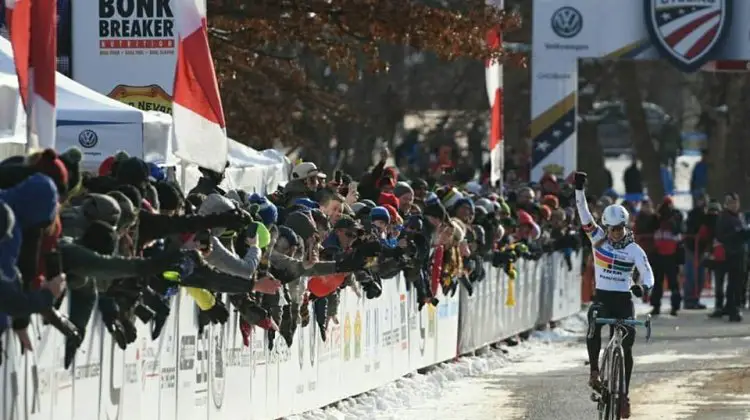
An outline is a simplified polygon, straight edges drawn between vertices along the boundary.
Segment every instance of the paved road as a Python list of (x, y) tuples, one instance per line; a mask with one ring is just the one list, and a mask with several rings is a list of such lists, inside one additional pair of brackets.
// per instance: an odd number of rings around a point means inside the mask
[[(675, 317), (663, 316), (655, 319), (653, 337), (651, 343), (646, 343), (642, 336), (637, 339), (635, 351), (636, 362), (631, 389), (632, 419), (651, 419), (750, 420), (750, 322), (735, 324), (707, 318), (707, 311), (686, 311)], [(518, 369), (508, 371), (500, 370), (481, 379), (487, 393), (502, 393), (504, 398), (492, 405), (496, 419), (560, 420), (596, 418), (595, 404), (588, 399), (590, 394), (585, 385), (588, 372), (581, 338), (577, 342), (555, 347), (551, 354), (522, 362)]]

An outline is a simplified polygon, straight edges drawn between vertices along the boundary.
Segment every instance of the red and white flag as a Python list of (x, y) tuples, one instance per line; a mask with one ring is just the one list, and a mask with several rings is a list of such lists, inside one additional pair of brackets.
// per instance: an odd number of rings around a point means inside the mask
[[(486, 85), (491, 111), (491, 121), (489, 141), (490, 159), (490, 180), (492, 186), (498, 182), (502, 183), (503, 169), (504, 165), (503, 140), (504, 136), (503, 117), (503, 66), (496, 60), (486, 62)], [(496, 27), (487, 32), (487, 41), (490, 48), (494, 49), (502, 47), (502, 33), (499, 27)], [(503, 0), (488, 0), (488, 3), (493, 5), (499, 9), (503, 9)]]
[(224, 171), (227, 159), (228, 145), (224, 115), (208, 40), (205, 0), (173, 0), (176, 23), (179, 35), (178, 54), (174, 84), (173, 112), (174, 150), (175, 155), (189, 162), (220, 172)]
[(54, 148), (56, 127), (56, 88), (57, 18), (57, 0), (16, 0), (6, 0), (6, 19), (9, 30), (19, 84), (19, 90), (28, 116), (29, 132), (27, 148)]

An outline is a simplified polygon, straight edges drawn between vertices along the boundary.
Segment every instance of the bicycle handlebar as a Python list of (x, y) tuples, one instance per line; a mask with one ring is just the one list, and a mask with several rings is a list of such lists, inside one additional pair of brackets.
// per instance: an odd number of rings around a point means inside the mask
[(646, 315), (646, 320), (626, 319), (604, 318), (598, 318), (595, 310), (592, 317), (595, 324), (606, 325), (615, 325), (640, 326), (644, 326), (646, 329), (646, 341), (650, 341), (652, 330), (651, 315)]

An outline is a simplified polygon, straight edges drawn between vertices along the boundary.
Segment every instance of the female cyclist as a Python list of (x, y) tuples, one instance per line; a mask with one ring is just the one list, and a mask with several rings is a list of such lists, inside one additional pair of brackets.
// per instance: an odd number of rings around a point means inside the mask
[[(634, 318), (635, 313), (631, 293), (640, 298), (654, 285), (654, 277), (646, 255), (642, 248), (634, 242), (633, 235), (629, 227), (629, 213), (623, 206), (615, 204), (607, 206), (604, 210), (601, 219), (603, 228), (596, 224), (588, 208), (584, 189), (587, 177), (586, 173), (578, 172), (574, 175), (576, 204), (583, 229), (591, 241), (595, 267), (595, 294), (594, 303), (589, 310), (589, 320), (594, 309), (598, 311), (599, 316), (620, 319)], [(599, 354), (601, 347), (601, 325), (596, 325), (592, 338), (587, 338), (587, 347), (590, 365), (590, 377), (589, 384), (592, 388), (599, 389)], [(632, 348), (635, 336), (635, 329), (627, 326), (628, 332), (622, 343), (624, 354), (626, 379), (625, 388), (628, 393), (633, 366)], [(630, 405), (627, 396), (621, 406), (621, 418), (630, 418)], [(634, 268), (638, 269), (642, 286), (632, 283), (632, 276)]]

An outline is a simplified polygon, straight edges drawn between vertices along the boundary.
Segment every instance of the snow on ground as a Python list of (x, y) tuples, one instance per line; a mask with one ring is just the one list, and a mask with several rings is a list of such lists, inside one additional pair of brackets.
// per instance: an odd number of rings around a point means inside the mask
[[(494, 373), (501, 373), (506, 376), (540, 373), (583, 366), (586, 359), (585, 346), (576, 342), (586, 333), (586, 312), (581, 312), (560, 322), (555, 329), (534, 332), (528, 340), (512, 347), (503, 345), (497, 349), (490, 349), (479, 355), (461, 357), (454, 361), (441, 364), (425, 374), (414, 373), (385, 386), (356, 397), (347, 399), (328, 407), (288, 418), (288, 420), (421, 420), (446, 416), (447, 410), (462, 418), (491, 419), (522, 416), (514, 405), (512, 392), (496, 386), (490, 391), (484, 378)], [(650, 307), (636, 302), (636, 313), (640, 316), (649, 312)]]
[[(485, 393), (484, 384), (475, 384), (472, 380), (500, 370), (506, 373), (525, 373), (548, 369), (550, 365), (563, 369), (571, 366), (571, 359), (575, 360), (575, 366), (581, 366), (581, 361), (585, 356), (585, 350), (580, 346), (570, 347), (586, 330), (585, 313), (583, 312), (562, 321), (554, 330), (534, 332), (528, 340), (512, 347), (503, 345), (497, 349), (490, 349), (479, 355), (462, 357), (454, 361), (441, 364), (424, 374), (415, 373), (385, 386), (362, 395), (342, 401), (329, 407), (289, 418), (289, 420), (316, 420), (415, 419), (435, 418), (447, 407), (453, 407), (465, 418), (482, 418), (484, 413), (470, 413), (466, 410), (481, 410), (496, 414), (517, 415), (507, 410), (514, 410), (497, 406), (503, 401), (502, 396), (511, 397), (511, 393), (496, 389), (490, 397), (494, 402), (490, 404), (476, 404), (477, 395)], [(467, 401), (471, 401), (471, 407), (462, 407)]]

